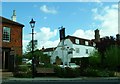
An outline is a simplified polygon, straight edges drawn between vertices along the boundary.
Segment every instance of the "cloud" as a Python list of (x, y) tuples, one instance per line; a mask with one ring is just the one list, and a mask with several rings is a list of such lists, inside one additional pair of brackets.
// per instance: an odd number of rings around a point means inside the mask
[[(57, 29), (54, 29), (52, 32), (51, 29), (48, 27), (44, 27), (40, 28), (38, 31), (34, 32), (36, 33), (34, 37), (36, 37), (34, 39), (38, 41), (38, 45), (37, 48), (40, 49), (44, 46), (45, 48), (52, 47), (56, 47), (58, 45), (59, 41), (60, 40), (51, 41), (51, 38), (54, 38), (57, 34)], [(27, 43), (31, 40), (23, 40), (23, 51), (26, 51), (26, 46), (29, 44)], [(31, 38), (31, 37), (30, 33), (29, 35), (25, 35), (24, 38), (25, 39)]]
[(24, 40), (22, 41), (23, 45), (23, 53), (25, 53), (26, 49), (27, 46), (30, 40)]
[(95, 21), (100, 21), (100, 24), (98, 25), (94, 24), (96, 23), (91, 24), (91, 26), (92, 28), (88, 30), (82, 30), (81, 28), (75, 31), (72, 35), (77, 37), (89, 39), (94, 39), (94, 32), (93, 28), (99, 28), (100, 32), (100, 36), (102, 37), (107, 36), (116, 36), (114, 35), (118, 34), (118, 5), (116, 4), (113, 5), (104, 7), (101, 9), (102, 8), (98, 9), (100, 8), (95, 8), (91, 10), (93, 13), (94, 17), (93, 17)]
[(79, 29), (75, 31), (72, 35), (73, 36), (79, 37), (82, 38), (89, 39), (91, 39), (89, 40), (94, 39), (94, 30), (85, 30)]
[(58, 11), (53, 8), (50, 8), (46, 6), (48, 5), (44, 5), (40, 7), (40, 10), (45, 13), (56, 14), (57, 12)]
[(118, 5), (116, 4), (113, 5), (104, 7), (103, 10), (100, 10), (98, 7), (96, 10), (96, 8), (92, 10), (95, 15), (94, 16), (94, 20), (100, 21), (101, 22), (100, 27), (101, 27), (100, 30), (101, 37), (106, 36), (115, 36), (118, 32)]

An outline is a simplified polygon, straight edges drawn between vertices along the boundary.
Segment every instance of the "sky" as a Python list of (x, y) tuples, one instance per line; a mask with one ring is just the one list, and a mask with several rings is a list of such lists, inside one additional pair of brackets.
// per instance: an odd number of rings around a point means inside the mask
[(31, 28), (29, 22), (30, 22), (32, 18), (36, 21), (34, 30), (35, 32), (35, 40), (38, 40), (38, 49), (41, 49), (44, 45), (44, 48), (55, 47), (58, 45), (59, 41), (59, 27), (63, 26), (65, 29), (66, 36), (69, 35), (87, 39), (94, 39), (94, 31), (95, 29), (99, 29), (100, 31), (100, 35), (101, 37), (108, 36), (116, 36), (114, 35), (118, 34), (118, 2), (103, 2), (97, 1), (99, 2), (2, 2), (2, 13), (0, 13), (0, 16), (2, 16), (6, 18), (11, 19), (11, 17), (14, 9), (15, 11), (16, 9), (17, 21), (18, 22), (26, 26), (23, 29), (23, 49), (24, 53), (26, 51), (26, 47), (28, 43), (31, 39)]

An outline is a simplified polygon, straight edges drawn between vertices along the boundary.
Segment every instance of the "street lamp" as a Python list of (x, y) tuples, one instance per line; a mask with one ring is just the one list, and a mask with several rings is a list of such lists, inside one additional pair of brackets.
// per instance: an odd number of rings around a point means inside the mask
[(36, 77), (35, 76), (35, 57), (33, 53), (34, 53), (34, 33), (35, 21), (33, 19), (29, 22), (32, 29), (32, 78)]

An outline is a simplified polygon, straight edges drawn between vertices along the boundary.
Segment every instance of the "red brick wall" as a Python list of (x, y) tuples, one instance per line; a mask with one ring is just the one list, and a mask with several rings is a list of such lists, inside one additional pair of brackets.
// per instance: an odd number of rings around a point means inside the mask
[(10, 42), (2, 42), (2, 47), (8, 47), (9, 48), (13, 47), (13, 49), (14, 49), (16, 54), (21, 55), (22, 55), (22, 27), (21, 26), (9, 24), (3, 23), (2, 25), (2, 29), (4, 26), (10, 27), (8, 28), (12, 28), (10, 30), (11, 37), (10, 38)]
[(0, 48), (2, 48), (2, 23), (0, 23)]

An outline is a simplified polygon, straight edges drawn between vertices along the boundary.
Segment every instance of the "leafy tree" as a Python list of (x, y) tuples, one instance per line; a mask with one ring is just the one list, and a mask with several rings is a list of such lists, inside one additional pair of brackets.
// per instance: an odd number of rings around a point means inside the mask
[[(39, 62), (47, 64), (48, 63), (50, 63), (50, 56), (46, 55), (48, 54), (43, 54), (43, 52), (37, 49), (37, 50), (34, 51), (33, 55), (34, 55), (36, 59), (36, 63), (40, 63)], [(31, 52), (29, 52), (25, 54), (24, 57), (28, 59), (32, 59), (32, 57), (33, 57)]]
[(93, 51), (93, 53), (90, 53), (89, 62), (91, 66), (95, 67), (99, 67), (99, 66), (101, 62), (101, 57), (99, 52), (97, 51)]
[(115, 45), (114, 45), (112, 46), (111, 46), (106, 50), (105, 55), (105, 61), (106, 59), (105, 63), (108, 67), (114, 69), (118, 67), (119, 65), (120, 67), (120, 47), (119, 47)]
[[(27, 49), (28, 52), (31, 52), (32, 50), (32, 39), (28, 44), (26, 49)], [(33, 47), (35, 51), (37, 48), (37, 40), (34, 40), (33, 43)]]
[(115, 45), (120, 46), (119, 42), (120, 43), (119, 39), (118, 41), (116, 37), (116, 39), (112, 36), (108, 37), (110, 36), (106, 36), (106, 37), (100, 39), (100, 40), (101, 41), (96, 43), (96, 47), (98, 51), (101, 55), (101, 63), (104, 68), (105, 60), (105, 55), (104, 54), (109, 47), (113, 45)]
[(40, 59), (42, 61), (40, 62), (46, 63), (44, 64), (50, 63), (50, 56), (46, 55), (48, 54), (43, 54), (45, 55), (42, 55)]

